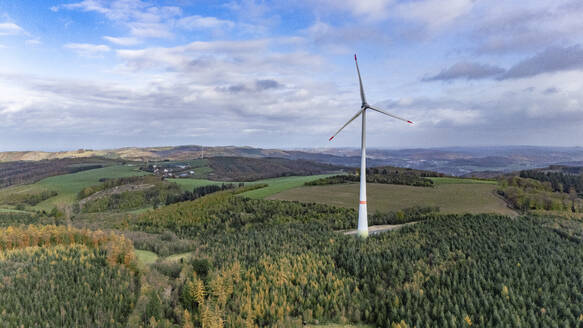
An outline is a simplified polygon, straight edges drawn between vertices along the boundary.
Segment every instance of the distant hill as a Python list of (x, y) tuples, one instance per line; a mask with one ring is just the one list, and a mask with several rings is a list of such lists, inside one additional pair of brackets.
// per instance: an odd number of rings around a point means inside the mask
[[(509, 146), (507, 147), (463, 147), (412, 149), (388, 149), (370, 148), (367, 152), (368, 158), (367, 163), (369, 167), (388, 166), (401, 167), (433, 171), (458, 176), (484, 171), (501, 172), (510, 172), (543, 167), (556, 164), (579, 165), (583, 162), (583, 147), (553, 147)], [(17, 161), (35, 161), (49, 159), (99, 157), (112, 159), (140, 161), (184, 160), (219, 157), (278, 158), (306, 160), (339, 166), (358, 167), (360, 163), (360, 150), (356, 148), (312, 148), (289, 150), (231, 146), (205, 147), (198, 145), (187, 145), (183, 146), (155, 147), (133, 147), (104, 150), (96, 150), (82, 149), (74, 151), (56, 152), (47, 152), (29, 151), (0, 153), (0, 162)]]

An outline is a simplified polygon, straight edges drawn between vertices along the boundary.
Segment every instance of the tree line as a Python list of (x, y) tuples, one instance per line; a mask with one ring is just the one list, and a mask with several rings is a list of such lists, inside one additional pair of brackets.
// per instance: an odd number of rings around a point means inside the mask
[(583, 194), (583, 175), (579, 174), (565, 173), (558, 171), (529, 170), (524, 170), (519, 173), (520, 178), (530, 178), (541, 182), (550, 184), (551, 189), (555, 192), (570, 193), (574, 191), (578, 194)]

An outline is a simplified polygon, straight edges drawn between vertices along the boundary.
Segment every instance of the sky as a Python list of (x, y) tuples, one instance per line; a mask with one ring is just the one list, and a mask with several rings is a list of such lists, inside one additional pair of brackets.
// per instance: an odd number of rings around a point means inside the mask
[(300, 0), (294, 1), (82, 0), (0, 0), (0, 150), (60, 150), (196, 144), (209, 145), (243, 145), (266, 148), (353, 147), (360, 146), (360, 121), (353, 122), (331, 143), (327, 139), (361, 108), (354, 58), (357, 53), (368, 103), (415, 122), (413, 126), (375, 112), (367, 114), (367, 144), (372, 147), (389, 148), (514, 145), (583, 146), (583, 2), (579, 0), (533, 1), (439, 0)]

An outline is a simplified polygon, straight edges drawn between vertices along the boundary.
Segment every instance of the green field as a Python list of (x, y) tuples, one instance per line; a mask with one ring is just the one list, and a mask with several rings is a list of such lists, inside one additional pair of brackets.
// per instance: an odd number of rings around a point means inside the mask
[(164, 260), (170, 262), (177, 262), (181, 260), (182, 259), (189, 259), (193, 257), (193, 252), (187, 252), (183, 253), (180, 253), (171, 255), (165, 258)]
[[(442, 213), (498, 213), (508, 215), (515, 215), (514, 211), (507, 207), (505, 202), (494, 194), (495, 185), (487, 183), (477, 183), (473, 184), (465, 183), (456, 184), (450, 183), (443, 183), (433, 188), (386, 184), (367, 184), (368, 213), (394, 211), (415, 206), (439, 206)], [(321, 203), (342, 207), (358, 208), (359, 183), (293, 188), (271, 196), (266, 199), (290, 200)]]
[[(250, 191), (242, 194), (244, 196), (256, 199), (261, 199), (288, 189), (295, 188), (301, 186), (306, 182), (334, 175), (332, 174), (323, 174), (325, 175), (302, 176), (295, 176), (264, 179), (251, 182), (245, 182), (245, 185), (264, 184), (268, 184), (268, 187)], [(219, 185), (225, 183), (230, 183), (237, 184), (240, 182), (229, 182), (215, 181), (203, 179), (188, 179), (168, 179), (168, 181), (177, 183), (182, 189), (191, 191), (195, 188), (207, 185)]]
[(158, 259), (158, 255), (155, 253), (150, 251), (142, 250), (136, 250), (134, 251), (139, 262), (145, 265), (148, 265), (154, 263)]
[(27, 211), (12, 209), (4, 208), (0, 208), (0, 213), (30, 213)]
[(246, 192), (241, 195), (243, 196), (255, 199), (262, 199), (280, 192), (290, 189), (298, 187), (303, 186), (305, 182), (312, 181), (330, 176), (333, 174), (323, 174), (325, 175), (301, 176), (284, 177), (269, 179), (265, 179), (250, 183), (251, 184), (259, 184), (264, 183), (269, 185), (267, 187)]
[(8, 187), (0, 190), (0, 198), (4, 195), (12, 193), (35, 193), (47, 190), (53, 190), (58, 192), (58, 195), (42, 202), (31, 208), (35, 210), (50, 210), (58, 204), (70, 204), (75, 200), (77, 193), (86, 187), (98, 184), (100, 178), (115, 178), (144, 175), (148, 173), (141, 171), (134, 167), (123, 165), (115, 165), (108, 167), (84, 171), (76, 173), (62, 175), (46, 178), (34, 184)]
[(191, 191), (195, 188), (208, 185), (220, 185), (223, 183), (227, 183), (227, 182), (207, 180), (208, 179), (199, 179), (183, 178), (181, 179), (167, 179), (167, 181), (172, 182), (173, 182), (179, 185), (183, 191)]

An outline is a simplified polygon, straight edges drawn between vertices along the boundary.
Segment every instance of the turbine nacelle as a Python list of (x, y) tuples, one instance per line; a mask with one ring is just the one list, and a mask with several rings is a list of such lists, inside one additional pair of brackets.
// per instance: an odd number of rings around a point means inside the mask
[(398, 116), (387, 112), (383, 110), (373, 106), (371, 106), (367, 103), (360, 73), (356, 54), (354, 55), (357, 72), (359, 81), (360, 93), (362, 103), (361, 108), (358, 112), (329, 139), (331, 142), (339, 132), (343, 130), (343, 129), (360, 115), (368, 109), (373, 110), (388, 116), (405, 122), (410, 124), (414, 124), (413, 122), (407, 119), (402, 118)]

